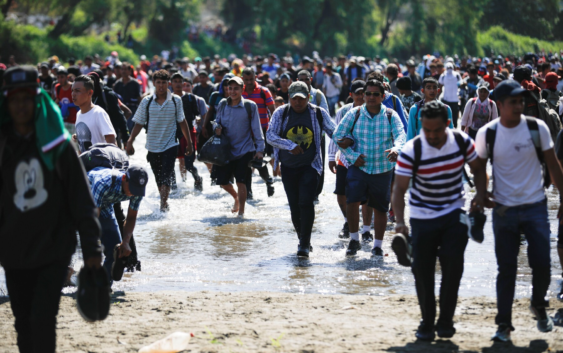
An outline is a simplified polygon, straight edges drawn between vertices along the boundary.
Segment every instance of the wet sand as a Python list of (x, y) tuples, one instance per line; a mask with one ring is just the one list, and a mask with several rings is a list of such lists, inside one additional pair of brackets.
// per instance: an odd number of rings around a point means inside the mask
[[(494, 299), (486, 297), (472, 297), (460, 298), (456, 314), (456, 326), (458, 333), (450, 340), (437, 340), (432, 343), (416, 342), (414, 334), (419, 318), (419, 310), (415, 296), (357, 296), (255, 292), (239, 292), (235, 293), (200, 291), (202, 292), (115, 293), (113, 299), (110, 315), (104, 322), (90, 324), (81, 319), (75, 307), (75, 300), (69, 295), (63, 296), (58, 321), (58, 352), (137, 352), (139, 348), (177, 331), (194, 333), (187, 352), (449, 352), (563, 352), (563, 327), (556, 327), (552, 333), (541, 333), (537, 331), (534, 320), (528, 310), (529, 300), (517, 299), (514, 306), (514, 321), (513, 344), (495, 344), (489, 339), (495, 329), (494, 320), (496, 309)], [(9, 302), (5, 297), (0, 299), (0, 352), (17, 352), (15, 331)], [(563, 303), (552, 301), (551, 314), (563, 307)]]

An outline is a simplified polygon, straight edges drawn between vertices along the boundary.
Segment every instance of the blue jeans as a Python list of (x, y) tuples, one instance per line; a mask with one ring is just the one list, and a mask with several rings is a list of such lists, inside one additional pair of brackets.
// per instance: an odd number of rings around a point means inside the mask
[(111, 285), (113, 282), (111, 276), (111, 269), (114, 261), (113, 252), (116, 245), (122, 241), (120, 232), (116, 218), (101, 218), (99, 219), (101, 226), (102, 233), (101, 240), (102, 244), (104, 248), (103, 253), (104, 251), (105, 258), (103, 266), (107, 273)]
[(311, 165), (295, 168), (284, 167), (282, 163), (281, 170), (282, 180), (290, 208), (292, 222), (300, 240), (300, 245), (307, 247), (310, 245), (310, 239), (315, 217), (314, 204), (319, 176), (318, 172)]
[(329, 109), (329, 114), (330, 112), (331, 117), (335, 117), (336, 114), (335, 109), (336, 102), (337, 104), (339, 100), (339, 95), (337, 95), (333, 97), (327, 97), (327, 101)]
[(536, 203), (512, 207), (505, 210), (504, 215), (499, 214), (503, 206), (497, 203), (493, 213), (493, 228), (495, 239), (495, 250), (498, 266), (497, 287), (497, 305), (498, 313), (496, 317), (496, 324), (504, 323), (511, 325), (511, 318), (518, 264), (518, 255), (520, 246), (521, 232), (523, 232), (528, 243), (528, 259), (532, 272), (532, 293), (531, 304), (536, 307), (547, 307), (548, 303), (545, 298), (550, 282), (550, 229), (547, 208), (547, 200)]

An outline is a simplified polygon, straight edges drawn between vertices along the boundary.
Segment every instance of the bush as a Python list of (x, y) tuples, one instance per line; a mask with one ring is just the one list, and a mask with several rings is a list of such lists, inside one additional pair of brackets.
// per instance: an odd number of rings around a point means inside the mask
[(493, 50), (495, 54), (501, 53), (505, 55), (512, 54), (521, 56), (529, 52), (537, 53), (541, 50), (545, 50), (547, 52), (557, 52), (563, 48), (563, 42), (551, 41), (544, 41), (534, 38), (511, 33), (498, 26), (494, 26), (485, 32), (478, 34), (478, 43), (480, 47), (485, 55), (490, 55)]

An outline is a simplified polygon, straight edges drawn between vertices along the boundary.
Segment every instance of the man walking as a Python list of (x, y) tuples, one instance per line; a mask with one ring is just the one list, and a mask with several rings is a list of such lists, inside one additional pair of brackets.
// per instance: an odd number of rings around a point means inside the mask
[(317, 187), (324, 163), (321, 151), (321, 131), (325, 132), (331, 137), (335, 127), (327, 111), (309, 103), (309, 87), (302, 81), (292, 83), (289, 89), (290, 103), (276, 110), (272, 118), (271, 125), (267, 133), (268, 139), (274, 148), (275, 168), (280, 162), (282, 179), (290, 207), (292, 221), (299, 238), (297, 256), (308, 257), (311, 249), (311, 234), (315, 216), (314, 203)]
[(498, 311), (495, 321), (499, 328), (492, 339), (499, 341), (510, 341), (510, 332), (514, 330), (512, 323), (512, 310), (518, 265), (518, 256), (521, 240), (521, 232), (525, 235), (528, 245), (528, 258), (532, 273), (532, 294), (530, 308), (537, 321), (537, 327), (540, 332), (548, 332), (553, 330), (553, 322), (545, 310), (549, 304), (545, 299), (551, 278), (550, 245), (550, 230), (546, 197), (543, 187), (550, 184), (547, 178), (548, 174), (559, 190), (563, 190), (563, 174), (555, 155), (549, 129), (543, 121), (523, 115), (525, 96), (530, 93), (514, 80), (508, 80), (500, 83), (495, 89), (495, 96), (501, 117), (485, 125), (477, 132), (476, 147), (480, 162), (485, 166), (490, 157), (493, 168), (493, 195), (495, 204), (493, 214), (493, 230), (495, 238), (495, 250), (498, 266), (497, 287), (497, 305)]
[(444, 88), (444, 93), (442, 101), (449, 106), (451, 111), (453, 123), (454, 128), (457, 128), (457, 124), (459, 116), (459, 102), (458, 89), (462, 81), (461, 75), (457, 72), (454, 71), (453, 63), (449, 62), (445, 64), (446, 68), (446, 72), (442, 73), (439, 78), (439, 84)]
[(347, 212), (351, 239), (346, 252), (347, 256), (355, 255), (361, 248), (358, 231), (359, 217), (359, 207), (368, 194), (367, 205), (374, 208), (375, 217), (374, 222), (375, 238), (372, 254), (376, 256), (383, 256), (382, 244), (387, 222), (387, 213), (389, 209), (391, 182), (394, 164), (406, 139), (403, 125), (397, 113), (391, 109), (382, 105), (385, 89), (382, 82), (375, 80), (370, 80), (366, 83), (365, 98), (365, 104), (348, 112), (337, 128), (332, 138), (334, 142), (338, 144), (342, 153), (350, 165), (348, 169), (346, 194)]
[(327, 97), (329, 112), (331, 116), (335, 116), (335, 107), (339, 100), (341, 89), (343, 84), (340, 75), (336, 72), (333, 71), (333, 65), (329, 62), (326, 66), (326, 70), (325, 77), (323, 85), (323, 91)]
[(0, 221), (0, 264), (4, 268), (7, 288), (14, 317), (19, 351), (23, 353), (34, 352), (54, 353), (56, 349), (56, 327), (61, 291), (67, 275), (70, 262), (77, 245), (76, 232), (79, 233), (85, 267), (99, 269), (101, 265), (100, 227), (84, 169), (70, 141), (70, 136), (64, 127), (60, 111), (47, 92), (38, 88), (38, 71), (31, 66), (17, 67), (9, 68), (3, 75), (4, 84), (0, 98), (0, 196), (0, 207), (2, 214)]
[[(419, 135), (421, 127), (421, 112), (424, 105), (431, 102), (436, 101), (439, 94), (438, 81), (431, 77), (428, 77), (423, 80), (422, 86), (423, 100), (413, 105), (410, 110), (409, 114), (407, 132), (407, 141), (408, 141)], [(448, 105), (447, 107), (450, 124), (449, 128), (453, 129), (451, 110)], [(438, 102), (442, 105), (444, 103)]]
[(190, 156), (193, 152), (193, 146), (187, 122), (184, 116), (181, 98), (168, 90), (170, 76), (166, 70), (160, 70), (152, 75), (156, 93), (143, 99), (133, 119), (135, 124), (127, 145), (127, 153), (132, 156), (135, 152), (133, 143), (143, 127), (147, 129), (146, 148), (148, 152), (147, 159), (151, 165), (159, 191), (161, 202), (160, 208), (163, 213), (169, 209), (168, 200), (171, 186), (174, 179), (174, 167), (178, 147), (177, 134), (180, 129), (187, 142), (185, 155)]
[[(472, 208), (482, 212), (486, 189), (486, 179), (485, 166), (478, 162), (473, 141), (467, 135), (448, 128), (449, 122), (447, 107), (434, 101), (425, 105), (421, 112), (422, 120), (422, 133), (414, 139), (407, 142), (402, 150), (397, 163), (392, 201), (397, 223), (395, 229), (398, 234), (393, 240), (393, 249), (402, 265), (411, 266), (410, 255), (409, 227), (405, 224), (404, 215), (405, 204), (404, 196), (412, 179), (410, 191), (410, 223), (412, 231), (412, 271), (414, 275), (417, 294), (422, 316), (421, 323), (416, 333), (417, 339), (429, 341), (434, 339), (436, 330), (440, 338), (451, 338), (456, 332), (453, 322), (460, 282), (464, 266), (464, 253), (467, 243), (467, 225), (460, 223), (460, 217), (466, 212), (462, 209), (465, 204), (462, 173), (465, 163), (469, 164), (473, 172), (477, 191)], [(435, 265), (439, 258), (442, 275), (440, 290), (440, 316), (435, 326), (436, 309), (435, 286)]]

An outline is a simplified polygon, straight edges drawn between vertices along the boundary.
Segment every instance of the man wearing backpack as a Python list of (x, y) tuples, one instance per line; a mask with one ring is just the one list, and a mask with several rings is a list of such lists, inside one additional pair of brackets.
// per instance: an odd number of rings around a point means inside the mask
[(558, 75), (554, 72), (549, 72), (546, 76), (544, 81), (545, 89), (542, 90), (541, 95), (542, 99), (546, 100), (550, 108), (554, 110), (559, 114), (560, 106), (560, 101), (562, 94), (557, 88), (559, 81)]
[(461, 130), (468, 134), (473, 140), (476, 136), (478, 130), (489, 122), (497, 118), (498, 118), (498, 110), (495, 102), (489, 98), (489, 94), (488, 84), (483, 84), (478, 89), (478, 97), (471, 99), (468, 104), (467, 104), (463, 113), (461, 124)]
[[(183, 87), (185, 83), (191, 86), (191, 80), (184, 78), (180, 73), (176, 73), (171, 76), (171, 82), (173, 93), (181, 97), (184, 114), (189, 129), (194, 151), (197, 150), (196, 142), (197, 138), (196, 136), (197, 132), (194, 124), (197, 118), (204, 119), (207, 112), (207, 107), (204, 99), (193, 94), (184, 91)], [(199, 191), (203, 190), (202, 178), (199, 174), (197, 169), (194, 165), (196, 153), (186, 156), (183, 152), (187, 146), (187, 142), (183, 136), (180, 136), (178, 158), (180, 162), (180, 172), (184, 181), (186, 178), (186, 171), (190, 172), (194, 179), (194, 188)]]
[[(456, 332), (453, 322), (459, 287), (464, 267), (464, 254), (468, 239), (467, 235), (468, 231), (467, 225), (460, 222), (460, 218), (466, 213), (463, 209), (465, 203), (462, 173), (465, 163), (469, 164), (473, 172), (477, 191), (472, 208), (482, 212), (486, 191), (486, 177), (485, 166), (478, 162), (473, 140), (465, 134), (449, 128), (450, 123), (446, 106), (435, 100), (426, 104), (421, 111), (422, 133), (405, 144), (397, 162), (392, 202), (397, 222), (395, 228), (397, 235), (393, 240), (392, 246), (400, 263), (404, 266), (412, 266), (418, 299), (422, 316), (421, 323), (415, 335), (420, 340), (430, 341), (434, 339), (436, 330), (440, 338), (451, 338)], [(442, 275), (440, 291), (440, 315), (436, 325), (435, 271), (436, 258), (439, 258)], [(405, 203), (404, 196), (412, 180), (410, 195), (410, 224), (413, 236), (409, 242), (409, 228), (405, 223), (404, 215)]]
[(360, 107), (351, 109), (346, 115), (338, 126), (332, 138), (334, 142), (338, 144), (344, 157), (350, 165), (348, 169), (346, 195), (347, 208), (346, 212), (349, 225), (351, 239), (346, 252), (347, 256), (355, 255), (361, 248), (358, 230), (359, 220), (359, 207), (368, 194), (367, 206), (374, 208), (375, 217), (374, 224), (375, 239), (372, 254), (376, 256), (383, 256), (382, 245), (384, 235), (387, 224), (387, 213), (389, 209), (390, 189), (393, 172), (394, 164), (406, 138), (402, 122), (397, 113), (383, 104), (383, 97), (385, 93), (385, 88), (382, 82), (375, 80), (370, 80), (366, 83), (365, 96), (365, 104)]
[(297, 256), (308, 258), (311, 250), (311, 234), (315, 217), (314, 203), (318, 182), (323, 169), (324, 162), (321, 151), (321, 140), (323, 131), (331, 137), (335, 127), (327, 110), (309, 103), (309, 87), (303, 82), (299, 81), (293, 83), (289, 88), (290, 103), (277, 109), (272, 117), (271, 124), (267, 134), (268, 139), (274, 148), (275, 168), (281, 163), (281, 175), (290, 208), (292, 222), (299, 239)]
[[(242, 71), (242, 78), (245, 85), (243, 89), (242, 97), (246, 100), (253, 101), (257, 105), (264, 137), (268, 128), (270, 117), (274, 110), (274, 101), (270, 91), (265, 87), (260, 86), (256, 81), (255, 73), (252, 68), (248, 67)], [(258, 169), (260, 175), (266, 184), (268, 196), (273, 197), (275, 190), (273, 185), (274, 181), (270, 175), (267, 165), (266, 163), (264, 166)], [(250, 173), (246, 180), (247, 184), (247, 191), (251, 199), (252, 197), (252, 172), (250, 169)], [(266, 140), (264, 155), (271, 156), (273, 149)]]
[(132, 156), (135, 152), (133, 143), (144, 126), (147, 134), (146, 142), (147, 158), (151, 165), (159, 191), (161, 200), (160, 208), (163, 213), (169, 209), (168, 199), (173, 179), (174, 168), (178, 145), (177, 137), (180, 129), (187, 142), (185, 155), (189, 156), (194, 152), (188, 125), (184, 116), (181, 98), (168, 90), (170, 76), (166, 70), (159, 70), (152, 75), (155, 88), (154, 94), (146, 97), (142, 100), (133, 119), (135, 124), (127, 145), (127, 153)]
[[(555, 155), (549, 129), (543, 121), (523, 115), (525, 98), (530, 93), (515, 80), (507, 80), (499, 84), (495, 89), (495, 95), (500, 113), (500, 118), (489, 123), (479, 130), (476, 139), (476, 149), (483, 167), (490, 157), (493, 170), (493, 196), (494, 200), (493, 223), (493, 230), (495, 238), (495, 250), (498, 266), (497, 287), (497, 303), (498, 313), (495, 320), (499, 328), (493, 338), (497, 341), (510, 341), (510, 332), (514, 330), (512, 323), (512, 305), (514, 297), (518, 265), (518, 256), (521, 240), (521, 231), (525, 235), (528, 245), (528, 258), (532, 273), (532, 293), (530, 309), (535, 317), (539, 331), (548, 332), (553, 329), (553, 322), (545, 310), (549, 304), (545, 299), (551, 278), (550, 241), (550, 227), (548, 217), (547, 203), (544, 187), (550, 184), (549, 175), (559, 190), (563, 190), (563, 174)], [(562, 205), (557, 216), (561, 216)]]
[[(246, 180), (251, 175), (248, 171), (250, 162), (254, 160), (262, 162), (264, 154), (265, 143), (257, 105), (253, 102), (242, 97), (244, 82), (240, 77), (232, 77), (227, 83), (229, 97), (219, 103), (215, 120), (215, 134), (219, 136), (224, 135), (229, 140), (232, 159), (227, 165), (221, 166), (214, 165), (217, 175), (217, 183), (234, 198), (235, 202), (231, 212), (236, 213), (241, 219), (244, 215), (247, 197)], [(238, 193), (230, 182), (233, 177), (236, 181)]]
[[(421, 111), (424, 105), (429, 102), (436, 101), (440, 91), (438, 81), (432, 77), (428, 77), (423, 80), (422, 85), (423, 100), (413, 105), (409, 112), (407, 132), (406, 140), (409, 141), (415, 137), (418, 136), (421, 128)], [(452, 115), (450, 107), (447, 107), (450, 124), (449, 128), (452, 129), (454, 128), (452, 121)], [(438, 102), (442, 105), (444, 103)]]
[(56, 327), (61, 293), (72, 257), (77, 247), (76, 233), (79, 233), (85, 268), (100, 269), (102, 249), (100, 242), (100, 228), (85, 172), (70, 141), (70, 136), (64, 127), (60, 111), (47, 92), (38, 88), (38, 71), (32, 66), (10, 67), (4, 74), (0, 103), (0, 207), (2, 215), (0, 219), (0, 264), (4, 269), (11, 308), (14, 316), (19, 352), (37, 352), (54, 353), (56, 349)]

